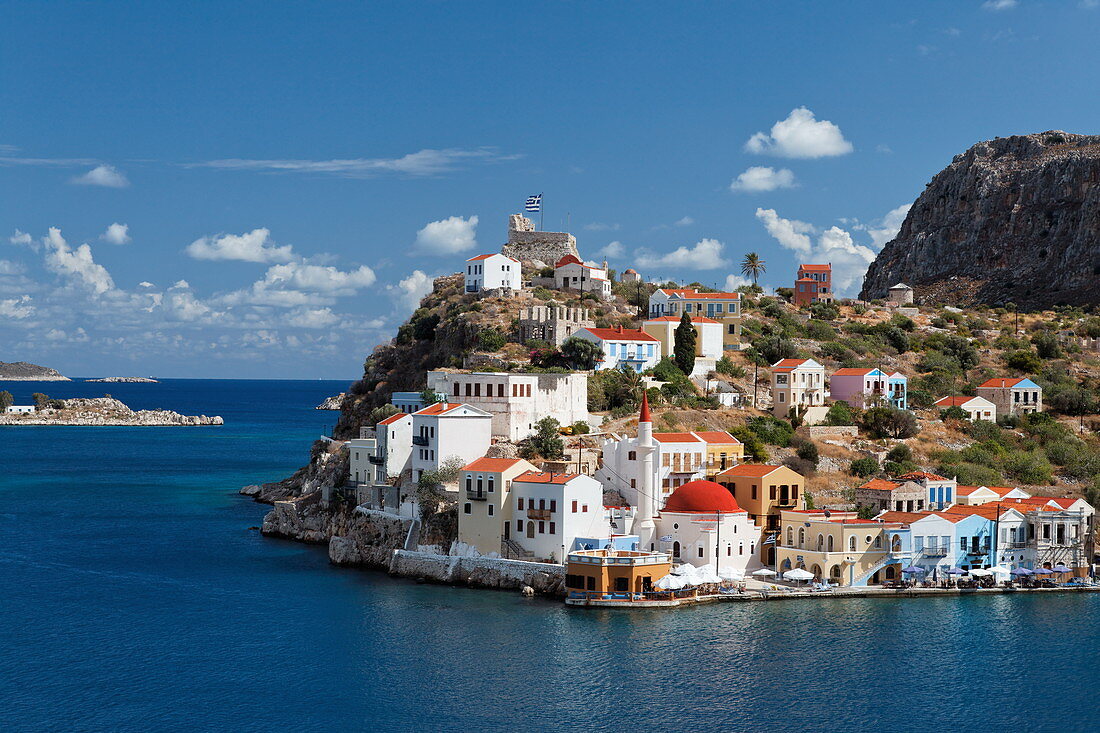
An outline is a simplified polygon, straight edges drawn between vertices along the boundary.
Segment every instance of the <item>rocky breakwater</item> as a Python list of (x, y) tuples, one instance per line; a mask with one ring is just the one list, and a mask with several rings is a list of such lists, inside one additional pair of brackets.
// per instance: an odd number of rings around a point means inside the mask
[(220, 416), (189, 416), (166, 410), (133, 410), (119, 400), (108, 397), (98, 398), (78, 398), (49, 401), (50, 405), (30, 414), (0, 414), (0, 425), (54, 425), (77, 426), (201, 426), (223, 425), (224, 421)]
[(860, 298), (883, 298), (892, 285), (902, 282), (914, 287), (918, 301), (968, 306), (975, 304), (1002, 305), (1010, 302), (1027, 309), (1041, 309), (1060, 304), (1091, 305), (1100, 303), (1100, 186), (1100, 137), (1052, 131), (1006, 137), (976, 144), (935, 175), (909, 211), (896, 238), (888, 242), (867, 271)]

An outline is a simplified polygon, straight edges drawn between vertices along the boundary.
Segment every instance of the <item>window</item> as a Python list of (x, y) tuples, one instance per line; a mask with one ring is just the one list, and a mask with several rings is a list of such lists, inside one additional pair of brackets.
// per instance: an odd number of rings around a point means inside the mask
[(520, 496), (517, 500), (517, 509), (521, 512), (524, 508), (524, 498)]
[(595, 590), (595, 577), (586, 577), (586, 586), (587, 590)]
[(856, 537), (852, 535), (849, 539), (849, 551), (856, 551)]
[(487, 509), (488, 512), (488, 516), (494, 516), (494, 510), (495, 508), (493, 504), (488, 504)]
[(556, 500), (551, 500), (550, 503), (550, 510), (552, 513), (557, 511), (556, 504)]
[(636, 451), (629, 451), (628, 454), (627, 458), (632, 461), (637, 459)]
[(700, 559), (704, 556), (704, 550), (702, 546), (698, 546), (697, 551), (697, 555)]
[(467, 515), (471, 514), (472, 508), (472, 504), (468, 502), (464, 504), (464, 514), (468, 514)]
[(538, 524), (538, 533), (540, 534), (544, 534), (545, 532), (545, 522), (543, 521), (539, 521)]
[(479, 383), (475, 383), (474, 386), (474, 396), (481, 396), (481, 384)]
[(477, 489), (478, 493), (482, 493), (484, 487), (483, 486), (483, 477), (479, 475), (477, 479)]
[(799, 547), (805, 547), (805, 528), (799, 528)]
[(539, 509), (541, 510), (545, 510), (546, 508), (546, 500), (544, 499), (539, 499)]
[(631, 488), (637, 488), (636, 483), (636, 479), (632, 479), (634, 478), (630, 479), (630, 484)]
[(498, 385), (497, 394), (498, 397), (505, 397), (505, 385), (502, 383)]
[(751, 498), (754, 500), (758, 499), (757, 498), (757, 485), (753, 484), (751, 487)]
[(556, 532), (556, 523), (552, 521), (549, 524), (549, 530), (550, 534), (555, 534)]
[(465, 396), (471, 396), (471, 392), (472, 388), (471, 383), (466, 383), (465, 386)]
[(786, 543), (789, 547), (793, 545), (793, 527), (787, 527), (787, 539)]
[(577, 513), (578, 509), (578, 502), (574, 499), (571, 504), (571, 509), (572, 513)]
[(779, 402), (781, 403), (785, 403), (785, 393), (781, 392), (779, 394), (778, 392)]
[(772, 501), (776, 500), (777, 496), (777, 489), (776, 485), (770, 485), (769, 490), (769, 497)]
[(588, 511), (588, 506), (589, 505), (585, 504), (583, 505), (582, 506), (582, 513), (587, 513)]
[(523, 528), (523, 520), (517, 520), (516, 522), (517, 532), (522, 532)]
[(494, 493), (495, 489), (495, 475), (488, 475), (488, 492)]
[(472, 490), (472, 482), (473, 480), (471, 475), (467, 475), (465, 485), (467, 493)]

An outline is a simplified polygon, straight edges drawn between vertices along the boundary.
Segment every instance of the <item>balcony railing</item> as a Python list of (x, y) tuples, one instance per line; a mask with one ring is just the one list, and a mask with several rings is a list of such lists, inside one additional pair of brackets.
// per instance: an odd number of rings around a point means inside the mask
[(467, 499), (483, 501), (487, 500), (487, 493), (483, 490), (480, 491), (476, 489), (466, 489), (466, 497)]
[(384, 463), (385, 459), (383, 456), (372, 455), (368, 456), (368, 460), (371, 464), (380, 465)]
[(1005, 549), (1017, 550), (1018, 549), (1026, 549), (1029, 543), (1025, 541), (1017, 541), (1013, 542), (1002, 543), (1002, 547)]
[(527, 509), (527, 515), (528, 519), (535, 520), (551, 520), (551, 511), (547, 509)]
[(925, 547), (921, 550), (922, 554), (928, 557), (946, 557), (949, 553), (949, 549), (946, 547), (932, 546), (934, 547)]
[(428, 446), (428, 440), (427, 436), (419, 435), (413, 435), (412, 438), (412, 444), (419, 446)]

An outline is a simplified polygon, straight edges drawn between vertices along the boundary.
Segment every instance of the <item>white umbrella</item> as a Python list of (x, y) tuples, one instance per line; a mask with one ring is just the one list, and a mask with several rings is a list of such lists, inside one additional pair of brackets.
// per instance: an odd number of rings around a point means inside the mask
[(809, 580), (815, 577), (813, 574), (801, 568), (797, 568), (785, 572), (783, 576), (786, 580)]
[(700, 568), (696, 574), (696, 580), (702, 584), (711, 584), (720, 583), (722, 579), (721, 578), (712, 566), (708, 565), (706, 567)]
[(977, 577), (985, 577), (993, 575), (993, 573), (991, 570), (980, 568), (973, 568), (970, 570), (970, 574)]
[(1005, 566), (1001, 565), (997, 565), (989, 569), (990, 573), (995, 574), (1007, 575), (1011, 574), (1011, 569)]
[(751, 575), (756, 576), (762, 577), (775, 576), (776, 572), (767, 568), (762, 568), (752, 572)]
[(735, 568), (726, 567), (719, 570), (718, 575), (724, 580), (739, 581), (744, 579), (744, 572)]
[(674, 590), (682, 587), (682, 582), (680, 578), (672, 575), (666, 575), (658, 580), (654, 586), (661, 590)]

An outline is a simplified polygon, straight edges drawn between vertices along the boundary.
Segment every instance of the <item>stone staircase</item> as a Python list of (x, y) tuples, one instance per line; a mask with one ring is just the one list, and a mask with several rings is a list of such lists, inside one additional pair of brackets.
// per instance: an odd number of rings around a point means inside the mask
[(526, 550), (520, 545), (512, 539), (501, 537), (501, 557), (506, 559), (529, 560), (534, 560), (534, 554)]

